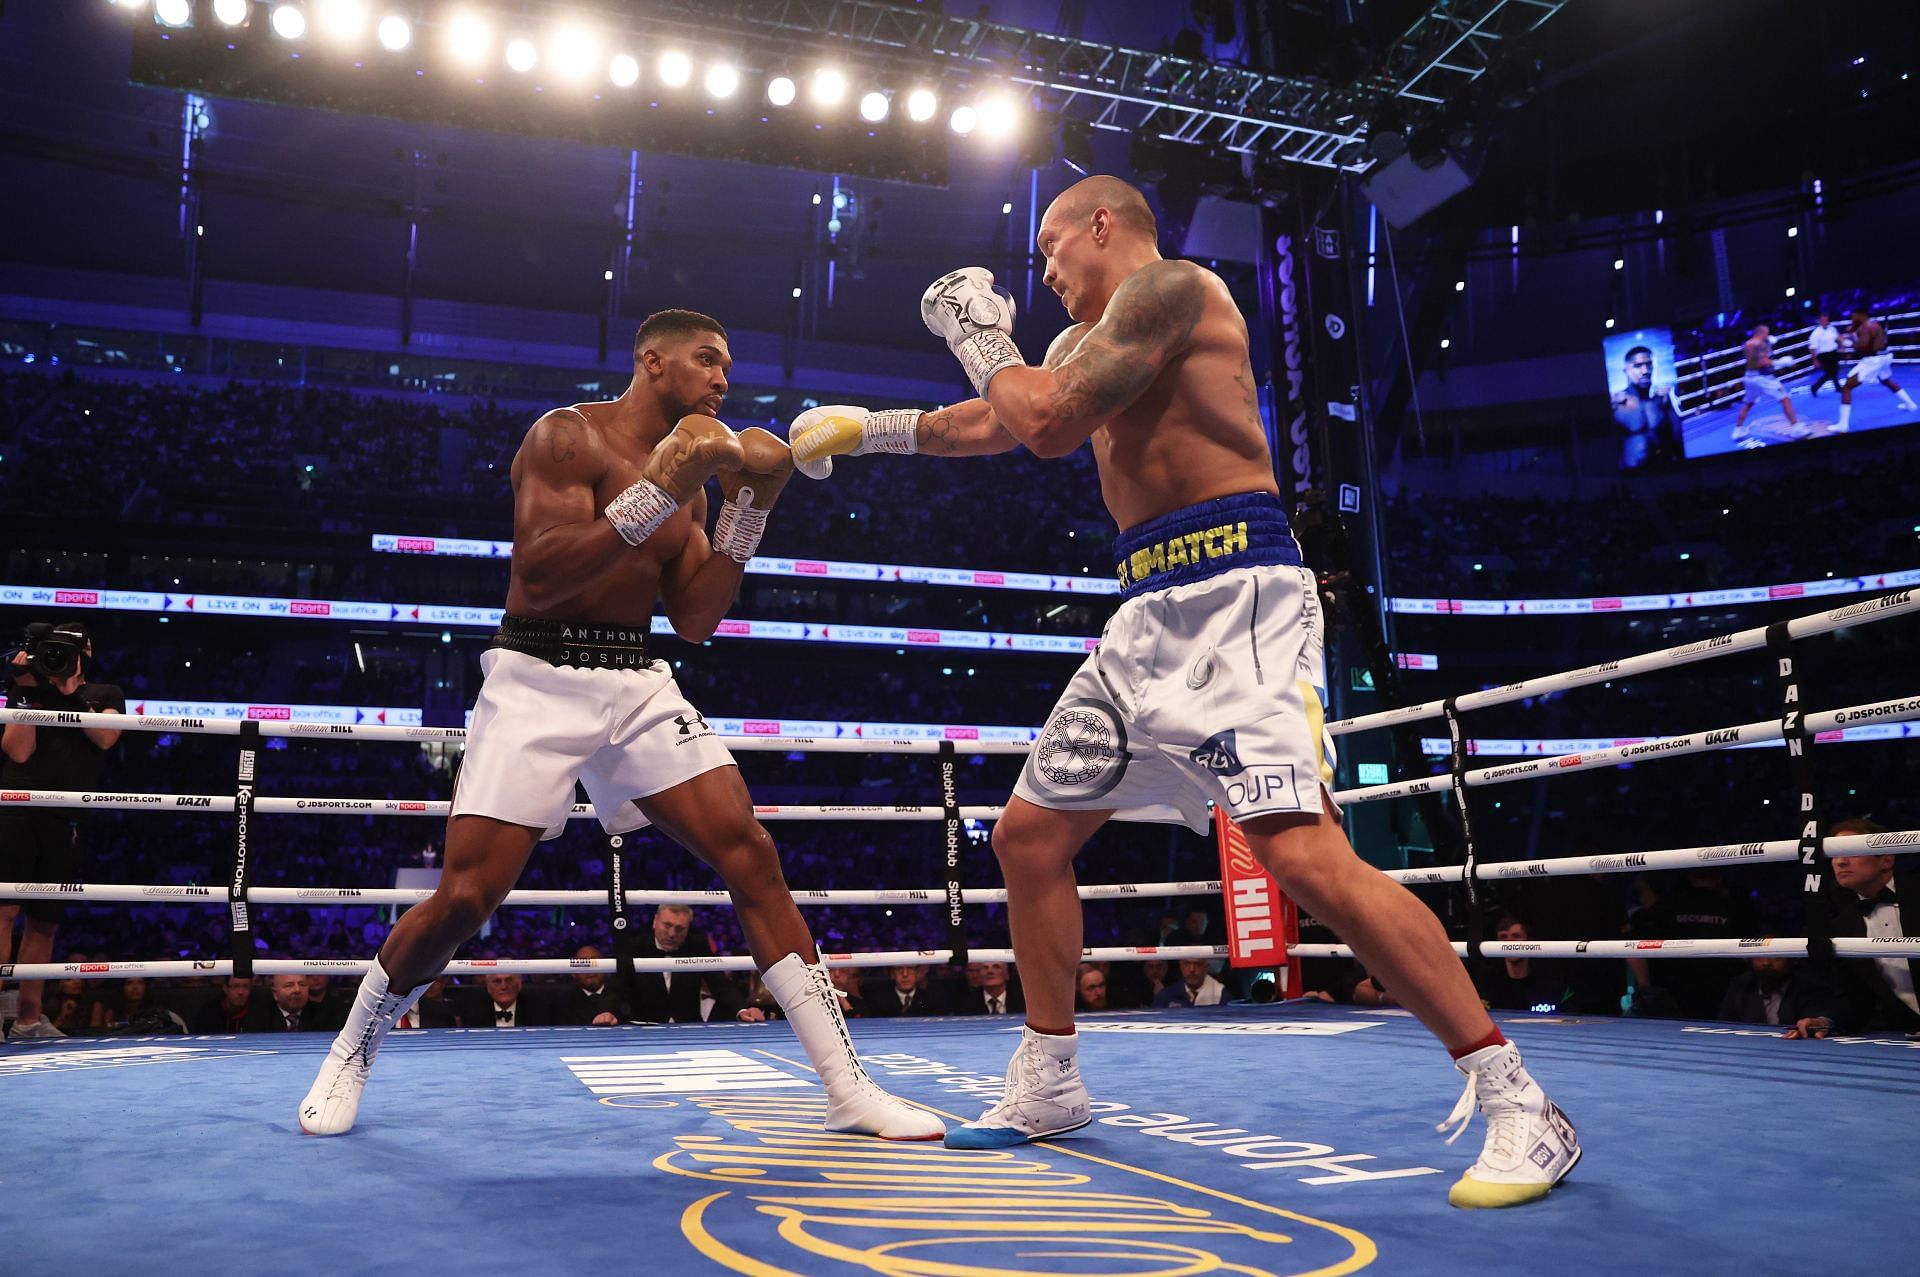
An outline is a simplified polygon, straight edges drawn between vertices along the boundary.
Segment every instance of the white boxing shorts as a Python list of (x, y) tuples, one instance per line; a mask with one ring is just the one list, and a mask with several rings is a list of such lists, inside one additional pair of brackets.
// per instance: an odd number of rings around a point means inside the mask
[(485, 679), (475, 707), (451, 809), (454, 816), (473, 814), (540, 829), (544, 840), (561, 835), (574, 803), (576, 779), (584, 786), (602, 827), (610, 834), (625, 833), (649, 823), (635, 802), (735, 761), (701, 714), (684, 698), (664, 661), (635, 669), (584, 669), (560, 666), (522, 652), (493, 648), (480, 658)]
[(1778, 377), (1770, 372), (1747, 371), (1743, 378), (1743, 404), (1750, 405), (1758, 403), (1763, 399), (1778, 401), (1787, 398), (1787, 393)]
[(1092, 653), (1071, 680), (1047, 721), (1013, 792), (1050, 810), (1111, 810), (1117, 819), (1184, 824), (1200, 833), (1210, 828), (1213, 804), (1237, 820), (1277, 813), (1318, 814), (1333, 777), (1334, 747), (1324, 728), (1323, 634), (1315, 578), (1304, 566), (1278, 497), (1254, 492), (1201, 503), (1123, 531), (1116, 545), (1123, 600)]
[(1861, 358), (1855, 365), (1850, 375), (1853, 380), (1862, 385), (1882, 382), (1890, 377), (1893, 371), (1893, 357), (1891, 351), (1881, 351)]

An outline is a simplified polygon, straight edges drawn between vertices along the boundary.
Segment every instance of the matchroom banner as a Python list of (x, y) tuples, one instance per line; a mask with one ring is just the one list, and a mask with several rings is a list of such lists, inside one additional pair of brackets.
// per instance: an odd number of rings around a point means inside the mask
[(1302, 987), (1299, 961), (1288, 956), (1287, 947), (1298, 940), (1298, 909), (1254, 857), (1243, 829), (1222, 811), (1215, 810), (1215, 828), (1220, 857), (1230, 963), (1234, 968), (1273, 967), (1279, 969), (1279, 996), (1298, 996)]

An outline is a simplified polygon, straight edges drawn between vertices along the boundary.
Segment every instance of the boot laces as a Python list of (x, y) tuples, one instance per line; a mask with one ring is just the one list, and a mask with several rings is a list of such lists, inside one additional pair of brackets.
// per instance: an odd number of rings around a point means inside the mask
[(1452, 1130), (1445, 1142), (1450, 1146), (1466, 1131), (1476, 1110), (1485, 1116), (1488, 1128), (1483, 1157), (1491, 1156), (1494, 1161), (1518, 1160), (1528, 1127), (1526, 1112), (1491, 1075), (1492, 1070), (1468, 1071), (1464, 1090), (1446, 1120), (1436, 1126), (1436, 1130), (1444, 1133)]

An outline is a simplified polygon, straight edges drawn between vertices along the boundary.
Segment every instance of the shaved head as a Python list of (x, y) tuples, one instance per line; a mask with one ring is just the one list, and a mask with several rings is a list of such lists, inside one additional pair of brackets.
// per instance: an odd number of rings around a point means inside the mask
[(1141, 192), (1130, 184), (1111, 176), (1095, 175), (1079, 181), (1060, 194), (1049, 207), (1049, 214), (1060, 219), (1076, 221), (1091, 217), (1097, 209), (1104, 208), (1110, 212), (1116, 225), (1128, 232), (1143, 236), (1150, 241), (1157, 241), (1157, 220)]

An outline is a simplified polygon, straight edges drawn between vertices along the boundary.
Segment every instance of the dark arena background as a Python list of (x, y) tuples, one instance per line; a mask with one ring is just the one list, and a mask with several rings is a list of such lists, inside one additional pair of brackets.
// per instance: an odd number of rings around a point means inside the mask
[[(15, 0), (0, 11), (0, 651), (8, 665), (0, 803), (0, 1266), (24, 1274), (692, 1271), (779, 1274), (1891, 1273), (1911, 1270), (1920, 1097), (1920, 639), (1920, 8), (1906, 0), (704, 0)], [(763, 980), (721, 875), (652, 826), (610, 837), (585, 799), (392, 1036), (349, 1136), (305, 1139), (298, 1105), (390, 931), (449, 871), (447, 818), (515, 550), (511, 464), (542, 413), (627, 392), (641, 320), (684, 307), (726, 326), (725, 423), (779, 435), (815, 406), (935, 410), (973, 394), (918, 302), (950, 270), (985, 267), (1014, 304), (1017, 351), (1036, 367), (1068, 324), (1041, 225), (1055, 196), (1098, 173), (1145, 192), (1162, 254), (1212, 271), (1245, 317), (1251, 358), (1225, 394), (1255, 416), (1324, 615), (1325, 685), (1299, 684), (1338, 750), (1328, 781), (1353, 848), (1436, 914), (1495, 1024), (1577, 1127), (1585, 1158), (1551, 1195), (1509, 1211), (1455, 1211), (1446, 1198), (1481, 1140), (1435, 1134), (1460, 1078), (1390, 982), (1278, 889), (1236, 825), (1108, 824), (1074, 861), (1086, 918), (1076, 1006), (1092, 1123), (1065, 1136), (996, 1150), (879, 1142), (832, 1130), (826, 1088)], [(955, 1127), (1000, 1098), (1026, 1001), (993, 830), (1022, 774), (1094, 778), (1129, 759), (1111, 714), (1048, 714), (1123, 602), (1101, 470), (1127, 465), (1118, 425), (1083, 445), (962, 458), (842, 455), (825, 481), (794, 475), (711, 638), (654, 615), (648, 647), (694, 707), (660, 729), (731, 748), (876, 1082)], [(1245, 785), (1232, 731), (1174, 751), (1232, 802)], [(1216, 676), (1209, 646), (1180, 697)]]

